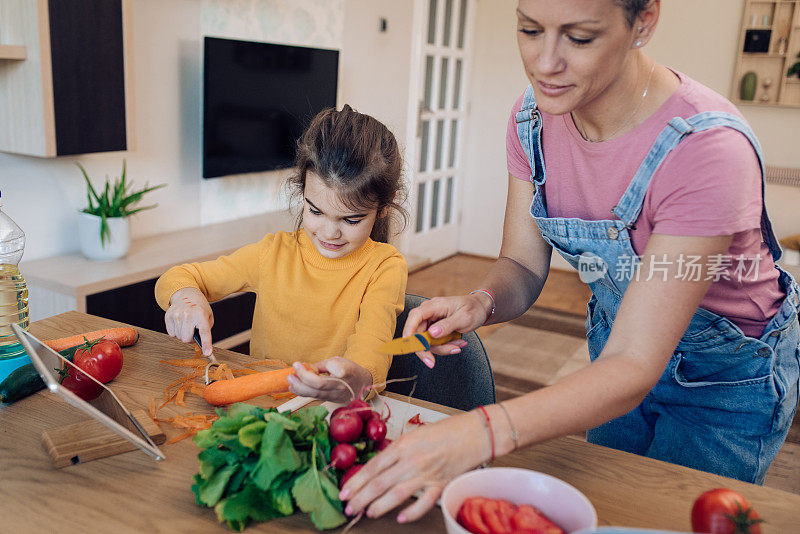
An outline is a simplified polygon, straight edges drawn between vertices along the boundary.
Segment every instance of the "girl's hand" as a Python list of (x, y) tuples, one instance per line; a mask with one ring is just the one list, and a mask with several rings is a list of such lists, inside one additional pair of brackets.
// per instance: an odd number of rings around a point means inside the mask
[(379, 517), (401, 504), (417, 492), (422, 491), (416, 501), (400, 512), (396, 520), (401, 523), (418, 519), (434, 506), (445, 485), (456, 476), (473, 468), (490, 458), (491, 448), (488, 433), (475, 411), (450, 417), (433, 424), (429, 424), (402, 436), (373, 458), (346, 483), (339, 496), (342, 501), (347, 501), (345, 511), (346, 515), (353, 515), (365, 510), (368, 517)]
[(288, 377), (291, 392), (296, 395), (315, 398), (340, 403), (346, 403), (352, 400), (351, 391), (339, 380), (334, 380), (328, 377), (317, 374), (326, 372), (332, 377), (338, 378), (346, 382), (357, 396), (365, 386), (372, 385), (373, 381), (371, 373), (357, 363), (342, 357), (334, 357), (315, 363), (316, 373), (308, 370), (298, 362), (293, 365), (296, 375)]
[[(463, 333), (472, 332), (486, 321), (491, 311), (491, 303), (487, 306), (483, 299), (489, 299), (480, 292), (466, 296), (446, 297), (437, 297), (426, 301), (410, 311), (403, 330), (403, 337), (428, 330), (434, 338), (442, 337), (455, 331)], [(462, 339), (431, 347), (430, 351), (420, 351), (415, 354), (431, 369), (434, 365), (434, 355), (446, 355), (457, 354), (468, 343)]]
[(211, 328), (214, 324), (213, 313), (205, 296), (198, 288), (188, 287), (177, 291), (170, 297), (170, 306), (165, 314), (165, 323), (168, 335), (179, 339), (184, 342), (189, 342), (193, 341), (194, 329), (198, 330), (201, 338), (203, 354), (207, 356), (211, 355), (212, 347)]

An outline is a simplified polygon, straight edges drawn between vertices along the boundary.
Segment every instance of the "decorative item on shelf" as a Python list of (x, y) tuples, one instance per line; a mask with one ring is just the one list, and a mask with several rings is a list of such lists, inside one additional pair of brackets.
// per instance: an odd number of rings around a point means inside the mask
[(137, 208), (133, 207), (142, 199), (144, 194), (167, 185), (161, 184), (154, 186), (146, 186), (139, 191), (130, 191), (132, 183), (126, 181), (126, 163), (123, 159), (122, 175), (114, 180), (113, 185), (107, 176), (104, 189), (98, 194), (91, 182), (85, 169), (80, 163), (76, 163), (80, 169), (86, 182), (88, 207), (80, 210), (79, 235), (81, 250), (86, 257), (92, 260), (103, 261), (121, 258), (129, 251), (130, 242), (129, 216), (146, 209), (155, 208), (156, 204)]
[(779, 38), (778, 43), (777, 54), (782, 55), (786, 54), (787, 48), (787, 43), (788, 41), (786, 37), (783, 36)]
[(771, 20), (770, 22), (770, 17), (768, 14), (764, 14), (762, 18), (762, 26), (766, 27), (770, 26)]
[(771, 34), (771, 30), (767, 29), (751, 29), (745, 31), (745, 39), (743, 48), (743, 52), (748, 53), (768, 53)]
[(740, 88), (740, 99), (743, 101), (752, 101), (754, 100), (757, 87), (757, 76), (755, 72), (749, 71), (742, 78)]
[(772, 85), (773, 81), (771, 77), (765, 77), (761, 83), (764, 90), (760, 99), (761, 103), (766, 103), (770, 102), (769, 89)]
[[(798, 61), (792, 65), (788, 70), (786, 75), (788, 79), (789, 78), (793, 76), (798, 76), (796, 77), (800, 78), (800, 61)], [(796, 58), (800, 59), (800, 52)]]

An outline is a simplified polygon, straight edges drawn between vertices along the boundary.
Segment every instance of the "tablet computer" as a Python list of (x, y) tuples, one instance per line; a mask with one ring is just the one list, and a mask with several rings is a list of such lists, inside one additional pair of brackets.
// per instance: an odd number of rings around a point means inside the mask
[[(11, 328), (31, 359), (32, 363), (41, 377), (49, 391), (57, 395), (66, 402), (96, 420), (158, 461), (165, 459), (164, 455), (155, 444), (139, 422), (110, 389), (86, 373), (16, 324), (12, 324)], [(90, 379), (100, 385), (105, 391), (101, 394), (106, 396), (106, 406), (103, 410), (82, 399), (60, 384), (58, 370), (65, 366), (72, 366), (77, 372), (84, 373)], [(124, 419), (128, 420), (139, 436), (121, 424), (117, 419)]]

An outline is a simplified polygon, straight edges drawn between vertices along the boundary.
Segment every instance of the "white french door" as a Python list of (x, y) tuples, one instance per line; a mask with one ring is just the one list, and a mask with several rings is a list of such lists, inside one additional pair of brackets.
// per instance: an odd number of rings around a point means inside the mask
[(412, 254), (435, 261), (458, 252), (462, 148), (468, 109), (467, 102), (468, 61), (472, 36), (471, 23), (475, 0), (422, 0), (424, 6), (418, 69), (419, 74), (416, 92), (418, 105), (416, 132), (409, 164), (411, 174), (409, 198), (412, 217), (407, 236), (407, 250)]

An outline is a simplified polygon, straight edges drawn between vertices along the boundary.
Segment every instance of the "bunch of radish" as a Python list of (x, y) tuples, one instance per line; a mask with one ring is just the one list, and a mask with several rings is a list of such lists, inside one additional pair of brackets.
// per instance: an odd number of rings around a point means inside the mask
[(337, 443), (331, 452), (331, 465), (342, 472), (340, 480), (340, 488), (373, 456), (385, 448), (391, 443), (391, 439), (386, 439), (387, 429), (387, 422), (390, 413), (385, 416), (371, 408), (369, 404), (363, 400), (355, 399), (346, 406), (338, 408), (332, 413), (329, 428), (330, 435)]

